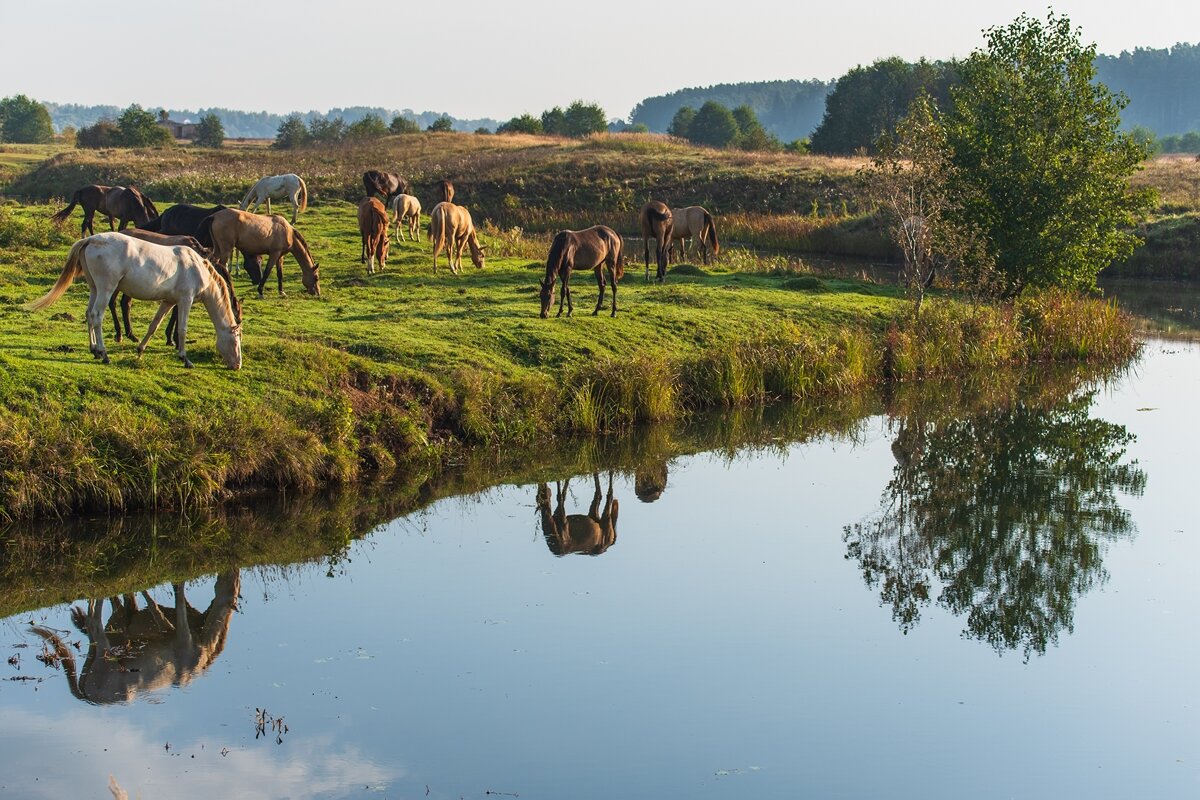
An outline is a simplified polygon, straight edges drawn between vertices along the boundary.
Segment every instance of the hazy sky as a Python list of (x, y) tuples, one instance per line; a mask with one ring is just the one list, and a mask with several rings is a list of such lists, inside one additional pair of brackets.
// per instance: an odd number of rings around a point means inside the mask
[[(47, 101), (182, 108), (213, 106), (279, 112), (362, 105), (444, 111), (458, 117), (506, 118), (583, 98), (603, 104), (610, 117), (625, 117), (640, 99), (684, 87), (753, 80), (835, 78), (851, 67), (887, 56), (942, 58), (966, 55), (982, 43), (981, 29), (1007, 23), (1023, 10), (1043, 18), (1047, 5), (994, 0), (803, 3), (754, 0), (547, 2), (540, 0), (443, 0), (439, 2), (356, 0), (313, 2), (307, 0), (97, 1), (1, 0), (0, 96), (22, 93)], [(1144, 0), (1135, 4), (1076, 0), (1054, 4), (1106, 53), (1200, 40), (1200, 4), (1175, 0)]]

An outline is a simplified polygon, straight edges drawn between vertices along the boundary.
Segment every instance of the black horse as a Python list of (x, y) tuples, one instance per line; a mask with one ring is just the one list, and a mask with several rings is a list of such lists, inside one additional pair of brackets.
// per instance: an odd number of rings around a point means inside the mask
[(377, 194), (381, 195), (384, 199), (385, 206), (390, 205), (391, 199), (400, 194), (409, 194), (409, 183), (397, 174), (373, 170), (369, 170), (363, 173), (363, 182), (367, 198)]

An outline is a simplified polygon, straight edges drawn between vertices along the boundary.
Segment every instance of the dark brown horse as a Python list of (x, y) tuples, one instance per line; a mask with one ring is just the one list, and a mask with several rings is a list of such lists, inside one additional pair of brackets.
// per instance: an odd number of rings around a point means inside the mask
[[(616, 542), (616, 527), (619, 511), (619, 501), (613, 498), (612, 477), (611, 471), (608, 476), (607, 495), (602, 495), (599, 473), (593, 473), (594, 483), (594, 495), (587, 515), (578, 514), (570, 515), (565, 514), (565, 500), (570, 480), (556, 483), (556, 503), (552, 512), (550, 503), (551, 497), (549, 486), (544, 483), (538, 484), (537, 505), (544, 537), (548, 547), (554, 555), (561, 556), (576, 553), (595, 556), (603, 553)], [(601, 509), (602, 496), (605, 503)]]
[(606, 266), (612, 286), (612, 317), (617, 313), (617, 283), (624, 273), (622, 238), (608, 226), (599, 225), (580, 231), (565, 230), (558, 233), (553, 240), (548, 257), (545, 277), (541, 282), (541, 318), (547, 318), (552, 304), (555, 280), (561, 277), (562, 283), (559, 307), (557, 316), (561, 316), (565, 298), (569, 317), (573, 310), (570, 294), (569, 283), (572, 269), (592, 269), (595, 273), (599, 289), (599, 297), (592, 315), (597, 315), (602, 305), (605, 292), (604, 270)]
[(61, 223), (65, 221), (77, 204), (83, 208), (84, 216), (81, 226), (81, 236), (94, 234), (94, 216), (98, 212), (107, 218), (111, 231), (114, 227), (114, 217), (119, 221), (119, 230), (124, 229), (131, 221), (137, 228), (160, 216), (153, 203), (134, 187), (111, 187), (99, 185), (89, 185), (75, 191), (68, 206), (52, 216), (52, 222)]
[(646, 268), (645, 279), (649, 282), (649, 240), (653, 237), (656, 241), (656, 252), (657, 266), (656, 281), (662, 283), (665, 279), (669, 250), (671, 243), (673, 228), (673, 219), (671, 209), (665, 204), (659, 201), (650, 201), (641, 210), (639, 217), (640, 230), (644, 241), (644, 251)]
[(373, 170), (364, 171), (362, 178), (367, 198), (379, 193), (383, 197), (385, 206), (390, 204), (390, 199), (396, 195), (409, 193), (409, 183), (397, 174)]

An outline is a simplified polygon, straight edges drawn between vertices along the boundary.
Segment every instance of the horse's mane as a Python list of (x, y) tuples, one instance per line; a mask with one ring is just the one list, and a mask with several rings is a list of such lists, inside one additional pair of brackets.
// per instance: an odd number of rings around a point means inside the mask
[(547, 258), (546, 279), (551, 280), (558, 275), (568, 254), (571, 235), (569, 231), (561, 231), (554, 238)]
[(232, 277), (227, 269), (215, 264), (206, 258), (202, 260), (208, 269), (212, 278), (211, 283), (215, 285), (219, 298), (223, 305), (229, 309), (231, 315), (234, 319), (235, 326), (239, 324), (236, 318), (237, 314), (234, 305), (230, 288)]

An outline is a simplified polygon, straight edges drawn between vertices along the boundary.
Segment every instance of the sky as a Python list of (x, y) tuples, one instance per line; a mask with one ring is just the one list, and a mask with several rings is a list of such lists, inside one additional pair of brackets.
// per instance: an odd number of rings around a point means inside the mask
[[(437, 2), (361, 0), (260, 2), (255, 0), (121, 0), (112, 6), (97, 2), (4, 0), (0, 9), (0, 97), (22, 93), (43, 101), (189, 109), (221, 107), (281, 113), (357, 105), (444, 112), (459, 118), (508, 118), (581, 99), (601, 104), (610, 117), (625, 118), (641, 99), (682, 88), (730, 82), (784, 79), (835, 79), (851, 67), (889, 56), (937, 59), (966, 56), (983, 43), (982, 29), (1006, 24), (1022, 12), (1044, 18), (1048, 6), (1002, 0), (806, 3), (751, 0), (652, 3), (645, 0), (606, 0), (596, 3), (532, 0), (460, 0)], [(1146, 0), (1133, 6), (1100, 0), (1075, 0), (1055, 4), (1103, 54), (1200, 40), (1200, 3)]]

